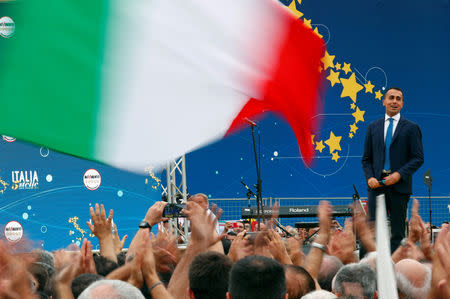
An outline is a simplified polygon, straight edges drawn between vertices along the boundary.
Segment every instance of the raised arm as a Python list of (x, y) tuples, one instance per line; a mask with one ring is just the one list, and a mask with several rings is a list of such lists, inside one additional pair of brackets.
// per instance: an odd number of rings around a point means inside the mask
[(90, 207), (90, 212), (92, 223), (87, 222), (87, 224), (92, 233), (98, 238), (100, 247), (100, 254), (104, 257), (109, 259), (117, 263), (117, 259), (114, 248), (114, 244), (112, 232), (112, 226), (113, 210), (111, 209), (107, 218), (104, 205), (102, 204), (99, 206), (96, 202), (95, 207), (96, 208)]
[[(216, 217), (212, 217), (199, 205), (192, 201), (188, 201), (183, 212), (191, 222), (191, 237), (185, 253), (176, 268), (170, 280), (168, 287), (168, 291), (177, 299), (188, 298), (188, 292), (189, 284), (188, 275), (189, 267), (192, 261), (197, 254), (207, 251), (210, 246), (220, 241), (220, 238), (215, 230), (215, 226), (221, 215), (221, 209), (217, 212)], [(214, 206), (212, 210), (216, 210)]]
[(320, 268), (322, 261), (323, 255), (326, 251), (326, 247), (328, 243), (330, 236), (331, 219), (332, 209), (331, 204), (327, 201), (321, 201), (318, 208), (318, 214), (320, 225), (319, 233), (312, 244), (310, 251), (307, 256), (305, 262), (304, 267), (310, 274), (314, 279), (317, 279)]

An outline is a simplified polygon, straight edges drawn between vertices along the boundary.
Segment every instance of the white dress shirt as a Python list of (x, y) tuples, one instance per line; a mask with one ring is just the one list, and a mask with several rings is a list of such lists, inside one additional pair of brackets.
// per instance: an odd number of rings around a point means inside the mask
[(400, 119), (400, 113), (399, 113), (392, 117), (391, 117), (386, 114), (385, 113), (384, 131), (384, 140), (386, 140), (387, 128), (388, 130), (389, 122), (389, 118), (393, 118), (393, 125), (392, 136), (394, 135), (396, 128)]

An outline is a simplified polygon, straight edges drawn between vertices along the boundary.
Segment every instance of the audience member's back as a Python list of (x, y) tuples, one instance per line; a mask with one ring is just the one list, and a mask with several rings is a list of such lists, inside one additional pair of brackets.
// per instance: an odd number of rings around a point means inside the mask
[(197, 299), (210, 299), (214, 298), (221, 299), (225, 299), (229, 280), (229, 273), (233, 265), (232, 260), (225, 255), (220, 253), (210, 251), (208, 252), (197, 255), (190, 265), (189, 272), (189, 292)]
[(278, 262), (269, 258), (261, 256), (250, 256), (236, 262), (231, 270), (229, 286), (229, 291), (227, 294), (227, 299), (258, 299), (262, 298), (267, 299), (278, 299), (287, 298), (285, 275), (283, 266)]

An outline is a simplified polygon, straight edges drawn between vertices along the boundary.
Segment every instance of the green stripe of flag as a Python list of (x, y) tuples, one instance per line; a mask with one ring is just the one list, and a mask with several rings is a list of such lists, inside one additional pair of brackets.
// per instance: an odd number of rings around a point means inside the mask
[[(27, 0), (17, 6), (15, 35), (10, 41), (11, 48), (0, 55), (0, 64), (3, 76), (0, 81), (0, 108), (2, 112), (0, 119), (1, 133), (31, 140), (37, 140), (41, 143), (62, 151), (75, 152), (84, 157), (92, 157), (97, 125), (97, 115), (100, 97), (101, 75), (108, 4), (108, 0), (49, 0), (45, 1)], [(54, 144), (53, 140), (59, 140), (60, 144)], [(39, 115), (34, 111), (42, 111)]]

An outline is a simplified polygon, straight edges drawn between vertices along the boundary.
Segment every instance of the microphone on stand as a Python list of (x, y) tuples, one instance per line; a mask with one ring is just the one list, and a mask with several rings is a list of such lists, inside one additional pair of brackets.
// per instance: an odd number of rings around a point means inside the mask
[(247, 193), (248, 205), (249, 209), (251, 207), (250, 200), (251, 196), (255, 197), (256, 199), (257, 197), (253, 191), (247, 186), (243, 180), (242, 179), (241, 184), (247, 189)]
[(255, 193), (246, 185), (244, 181), (241, 181), (241, 183), (247, 190), (250, 194), (256, 197)]
[(244, 121), (247, 122), (250, 126), (254, 127), (258, 127), (257, 123), (253, 121), (246, 117), (245, 116)]

